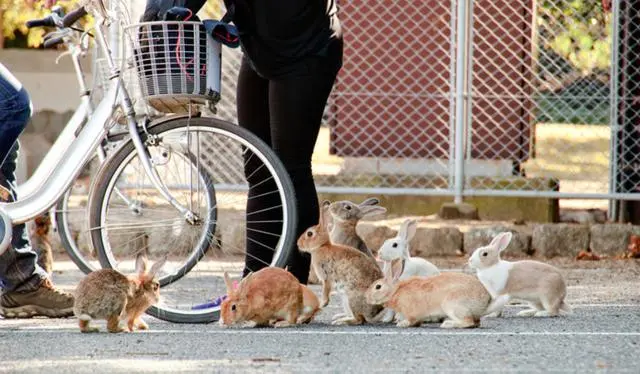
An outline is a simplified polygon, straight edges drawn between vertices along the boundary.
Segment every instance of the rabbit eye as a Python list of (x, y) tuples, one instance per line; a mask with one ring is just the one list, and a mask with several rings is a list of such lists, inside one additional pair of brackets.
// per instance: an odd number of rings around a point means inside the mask
[(375, 289), (377, 290), (381, 289), (381, 285), (379, 284), (377, 285), (376, 285)]
[(236, 306), (234, 303), (231, 307), (231, 311), (236, 311)]
[(346, 205), (345, 209), (347, 210), (351, 210), (353, 208), (349, 205)]
[(308, 231), (307, 233), (307, 237), (312, 237), (313, 236), (313, 232), (312, 231)]
[(485, 257), (489, 254), (486, 252), (485, 252), (481, 255), (484, 257)]
[(397, 243), (393, 243), (392, 246), (393, 248), (397, 248), (398, 246), (398, 244)]

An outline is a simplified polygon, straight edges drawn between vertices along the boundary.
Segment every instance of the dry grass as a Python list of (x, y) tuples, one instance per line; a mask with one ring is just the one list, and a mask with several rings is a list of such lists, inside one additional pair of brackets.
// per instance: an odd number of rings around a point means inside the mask
[(542, 177), (553, 177), (563, 180), (573, 180), (606, 182), (608, 178), (609, 166), (609, 154), (610, 128), (606, 126), (559, 124), (538, 124), (535, 131), (536, 147), (536, 157), (524, 165), (528, 175)]
[[(608, 163), (609, 153), (610, 127), (606, 126), (561, 124), (537, 124), (535, 131), (535, 147), (536, 153), (535, 158), (525, 163), (524, 167), (529, 177), (553, 177), (561, 180), (606, 183), (608, 178), (609, 167)], [(337, 169), (342, 163), (344, 159), (329, 154), (330, 138), (329, 128), (322, 128), (317, 141), (313, 157), (314, 169), (333, 167)]]

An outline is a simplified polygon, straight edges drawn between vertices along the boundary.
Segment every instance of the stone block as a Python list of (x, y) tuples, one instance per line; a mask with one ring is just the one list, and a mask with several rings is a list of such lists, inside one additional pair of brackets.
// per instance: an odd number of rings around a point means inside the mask
[(591, 251), (599, 255), (614, 255), (626, 252), (629, 242), (629, 238), (633, 230), (633, 226), (624, 224), (595, 224), (590, 227), (590, 246)]
[(589, 226), (584, 225), (562, 224), (542, 224), (534, 227), (532, 235), (532, 247), (536, 255), (547, 257), (564, 256), (574, 257), (582, 250), (586, 250), (589, 246)]
[(454, 203), (444, 203), (440, 208), (438, 215), (440, 218), (449, 220), (458, 219), (471, 220), (475, 220), (479, 219), (478, 212), (477, 208), (473, 204), (463, 203), (458, 204)]
[(459, 229), (455, 227), (444, 227), (436, 228), (418, 227), (415, 235), (410, 244), (410, 249), (412, 256), (417, 256), (427, 258), (434, 256), (456, 256), (462, 250), (463, 236)]
[(385, 240), (395, 237), (398, 231), (391, 228), (385, 225), (377, 224), (370, 222), (360, 222), (356, 228), (356, 232), (362, 239), (369, 249), (376, 255), (379, 249)]
[(488, 245), (492, 241), (494, 237), (503, 232), (511, 232), (513, 237), (506, 251), (511, 254), (532, 254), (531, 247), (531, 235), (505, 226), (493, 226), (491, 227), (475, 228), (464, 233), (464, 237), (463, 244), (465, 253), (470, 254), (477, 248)]

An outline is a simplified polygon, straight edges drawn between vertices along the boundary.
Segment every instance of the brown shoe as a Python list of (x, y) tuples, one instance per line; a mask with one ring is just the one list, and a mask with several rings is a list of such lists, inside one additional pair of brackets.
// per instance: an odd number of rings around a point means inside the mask
[(36, 291), (24, 293), (11, 292), (3, 294), (0, 299), (0, 314), (6, 318), (29, 318), (39, 316), (44, 316), (54, 318), (68, 317), (73, 315), (73, 309), (74, 299), (72, 295), (55, 289), (49, 280), (45, 280)]

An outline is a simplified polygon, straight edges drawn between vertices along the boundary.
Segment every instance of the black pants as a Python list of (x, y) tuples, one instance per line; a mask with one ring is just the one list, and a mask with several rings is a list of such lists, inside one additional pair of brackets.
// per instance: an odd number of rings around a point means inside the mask
[[(241, 64), (237, 89), (237, 108), (239, 125), (250, 130), (271, 146), (282, 161), (292, 180), (295, 189), (298, 214), (296, 238), (309, 227), (318, 223), (319, 213), (318, 199), (311, 170), (311, 160), (326, 103), (342, 61), (342, 43), (337, 41), (327, 57), (311, 57), (299, 64), (286, 76), (273, 79), (262, 78), (252, 68), (249, 62), (244, 58)], [(275, 183), (263, 183), (268, 176), (266, 168), (259, 168), (263, 164), (254, 157), (246, 160), (245, 172), (250, 188), (247, 209), (247, 249), (245, 275), (250, 271), (257, 271), (271, 262), (274, 252), (268, 248), (275, 248), (279, 238), (267, 233), (281, 233), (281, 224), (267, 221), (282, 221), (281, 209), (268, 209), (281, 205)], [(288, 269), (301, 283), (306, 284), (308, 280), (310, 261), (308, 254), (300, 253), (296, 246), (288, 262)]]

